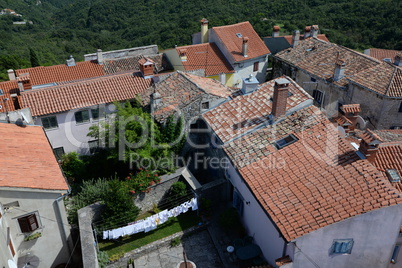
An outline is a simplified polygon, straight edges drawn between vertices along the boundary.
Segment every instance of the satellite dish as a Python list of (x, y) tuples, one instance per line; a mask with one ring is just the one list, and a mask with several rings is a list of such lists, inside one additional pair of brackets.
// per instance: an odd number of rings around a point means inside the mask
[(19, 258), (18, 261), (18, 268), (38, 268), (39, 266), (40, 261), (38, 257), (30, 253), (27, 253), (26, 255)]
[(366, 122), (361, 116), (357, 116), (357, 120), (358, 128), (362, 130), (366, 128)]
[(341, 138), (345, 138), (346, 137), (346, 133), (344, 128), (340, 126), (338, 126), (338, 132)]
[(8, 267), (11, 268), (18, 268), (14, 261), (12, 260), (8, 260)]

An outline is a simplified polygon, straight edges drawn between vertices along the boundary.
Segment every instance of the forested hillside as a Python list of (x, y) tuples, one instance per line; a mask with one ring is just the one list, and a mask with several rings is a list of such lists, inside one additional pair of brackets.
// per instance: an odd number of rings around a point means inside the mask
[[(41, 65), (61, 64), (71, 54), (78, 60), (83, 60), (83, 54), (95, 52), (97, 48), (108, 50), (155, 44), (161, 49), (171, 48), (177, 45), (191, 44), (191, 34), (200, 30), (199, 22), (202, 17), (209, 19), (210, 27), (224, 25), (249, 20), (261, 37), (270, 35), (274, 24), (282, 25), (282, 33), (298, 29), (303, 30), (306, 25), (319, 24), (321, 33), (326, 34), (331, 41), (355, 49), (361, 49), (372, 47), (402, 50), (402, 1), (396, 0), (257, 0), (244, 1), (238, 0), (205, 0), (201, 1), (163, 0), (0, 0), (0, 9), (10, 8), (23, 16), (19, 18), (11, 15), (0, 16), (0, 77), (5, 78), (5, 69), (30, 67), (30, 49), (35, 53)], [(34, 22), (23, 25), (13, 25), (11, 21), (26, 20)]]

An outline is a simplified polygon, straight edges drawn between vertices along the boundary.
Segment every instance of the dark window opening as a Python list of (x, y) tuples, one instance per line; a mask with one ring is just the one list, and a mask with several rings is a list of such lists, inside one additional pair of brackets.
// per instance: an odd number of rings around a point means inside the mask
[(402, 114), (402, 103), (401, 101), (399, 108), (399, 112), (401, 112)]
[(254, 62), (253, 69), (254, 72), (257, 72), (259, 69), (259, 62)]
[(318, 90), (313, 90), (313, 97), (318, 104), (322, 104), (323, 102), (324, 97), (324, 93)]
[(45, 129), (48, 129), (57, 128), (58, 126), (57, 120), (55, 116), (53, 116), (49, 117), (41, 118), (42, 124)]
[(53, 150), (57, 160), (61, 160), (62, 156), (63, 155), (65, 154), (64, 149), (63, 147), (57, 147), (59, 148), (54, 148)]
[(298, 141), (298, 137), (297, 139), (293, 134), (291, 134), (287, 136), (274, 142), (275, 145), (277, 149), (281, 149), (297, 141)]
[(333, 243), (331, 252), (334, 254), (351, 254), (352, 249), (354, 241), (352, 240), (354, 239), (336, 239), (338, 240), (334, 240)]
[(209, 109), (210, 108), (209, 103), (210, 102), (203, 102), (202, 105), (202, 109)]
[(18, 221), (20, 226), (21, 232), (25, 233), (27, 232), (31, 232), (39, 228), (39, 225), (35, 214), (31, 214), (29, 215), (24, 217), (18, 218)]
[(89, 114), (88, 110), (82, 110), (84, 111), (79, 111), (75, 113), (75, 119), (77, 123), (81, 123), (88, 122), (89, 120)]
[(97, 109), (91, 109), (91, 112), (93, 120), (98, 120), (99, 118), (99, 108), (95, 108)]
[(311, 80), (310, 78), (311, 82), (316, 82), (316, 79), (312, 77), (311, 76)]

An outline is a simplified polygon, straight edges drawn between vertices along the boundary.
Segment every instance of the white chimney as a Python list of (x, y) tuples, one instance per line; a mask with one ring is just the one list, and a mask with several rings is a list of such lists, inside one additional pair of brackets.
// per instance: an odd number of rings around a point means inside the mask
[(319, 28), (318, 25), (312, 25), (311, 28), (311, 36), (317, 38)]
[(243, 85), (241, 91), (242, 89), (243, 94), (247, 94), (253, 92), (258, 89), (259, 82), (251, 73), (248, 78), (243, 79)]
[(304, 39), (305, 39), (311, 36), (311, 26), (306, 26), (304, 30)]
[(16, 80), (16, 78), (14, 70), (10, 69), (6, 72), (8, 72), (8, 76), (10, 81), (12, 81)]
[(66, 60), (66, 65), (70, 67), (75, 66), (76, 66), (75, 60), (71, 54), (70, 57), (70, 58)]
[(201, 43), (208, 43), (209, 38), (208, 33), (208, 20), (205, 18), (204, 17), (201, 21)]
[(293, 33), (292, 38), (292, 47), (296, 47), (299, 43), (300, 37), (300, 32), (299, 30), (295, 30)]
[(103, 54), (101, 49), (97, 49), (97, 58), (98, 64), (103, 65), (104, 61), (103, 63)]
[(242, 54), (244, 57), (248, 57), (248, 44), (249, 38), (247, 37), (243, 37), (242, 50)]
[(394, 58), (394, 64), (397, 66), (402, 67), (402, 52), (399, 52)]
[(273, 26), (272, 38), (273, 37), (279, 37), (280, 33), (280, 26), (275, 25), (276, 26)]
[(342, 60), (341, 59), (337, 59), (335, 63), (334, 80), (337, 81), (341, 80), (346, 75), (344, 75), (346, 63)]
[(226, 74), (224, 73), (220, 73), (219, 76), (219, 80), (222, 84), (226, 84)]

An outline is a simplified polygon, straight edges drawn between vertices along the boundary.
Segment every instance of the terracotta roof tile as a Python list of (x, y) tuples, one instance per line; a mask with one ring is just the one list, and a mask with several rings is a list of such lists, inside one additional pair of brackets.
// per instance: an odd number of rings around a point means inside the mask
[(4, 157), (0, 157), (0, 166), (3, 167), (0, 177), (0, 187), (9, 187), (26, 188), (68, 191), (68, 186), (58, 164), (48, 140), (42, 128), (38, 126), (30, 126), (20, 127), (13, 124), (0, 123), (0, 135), (2, 138), (0, 145), (0, 154)]
[(343, 115), (338, 116), (340, 117), (335, 118), (335, 122), (336, 121), (338, 125), (343, 126), (348, 125), (352, 125), (352, 122), (347, 118)]
[(399, 51), (397, 50), (380, 49), (376, 48), (371, 48), (367, 50), (369, 51), (368, 55), (382, 61), (383, 60), (386, 58), (388, 58), (392, 60), (393, 61), (395, 56), (396, 56)]
[[(17, 81), (18, 80), (12, 80), (14, 81), (10, 81), (0, 82), (0, 88), (3, 93), (4, 94), (0, 94), (0, 103), (1, 107), (0, 108), (0, 112), (6, 112), (6, 108), (8, 112), (9, 111), (14, 111), (15, 109), (11, 96), (11, 94), (18, 94), (19, 92)], [(6, 102), (5, 100), (6, 98), (10, 99)], [(20, 99), (19, 96), (18, 99)]]
[[(270, 52), (262, 40), (255, 31), (250, 23), (248, 22), (244, 22), (231, 25), (217, 27), (213, 27), (212, 29), (223, 43), (227, 49), (227, 50), (232, 56), (235, 62), (238, 62), (258, 57), (265, 55), (270, 54)], [(242, 54), (242, 45), (243, 39), (235, 35), (240, 33), (244, 37), (249, 37), (248, 48), (248, 57), (244, 57)]]
[(234, 70), (221, 52), (218, 48), (214, 43), (206, 43), (204, 44), (193, 45), (187, 46), (177, 47), (176, 50), (179, 55), (181, 50), (185, 49), (186, 51), (187, 61), (183, 61), (182, 63), (186, 71), (189, 71), (201, 69), (205, 69), (205, 76), (219, 75), (221, 73), (233, 73)]
[(345, 104), (341, 106), (341, 110), (345, 113), (360, 113), (361, 111), (360, 104)]
[(374, 132), (369, 129), (365, 129), (367, 130), (363, 132), (360, 135), (360, 137), (368, 144), (378, 144), (383, 142), (379, 135), (378, 135)]
[[(139, 55), (137, 56), (120, 58), (116, 59), (104, 59), (103, 69), (105, 74), (111, 74), (135, 70), (139, 70), (139, 60), (143, 58), (143, 55)], [(170, 64), (164, 54), (158, 54), (156, 55), (146, 55), (145, 57), (155, 63), (155, 68), (154, 73), (159, 73), (165, 71), (174, 70)]]
[(20, 69), (16, 70), (16, 75), (21, 76), (22, 74), (29, 73), (31, 80), (32, 85), (40, 85), (59, 82), (64, 81), (70, 81), (93, 77), (104, 76), (103, 66), (98, 64), (96, 61), (85, 61), (83, 62), (76, 62), (76, 66), (70, 66), (70, 67), (65, 64), (44, 67), (42, 66), (24, 69)]
[[(272, 108), (272, 100), (275, 80), (270, 81), (260, 85), (259, 89), (252, 93), (247, 95), (242, 95), (238, 96), (232, 100), (222, 104), (215, 108), (207, 112), (203, 116), (204, 118), (214, 131), (224, 143), (241, 135), (255, 128), (268, 121)], [(311, 98), (301, 87), (288, 77), (285, 78), (292, 82), (289, 84), (289, 91), (293, 94), (287, 98), (287, 110), (293, 108), (297, 105)]]
[(388, 62), (384, 62), (369, 69), (363, 71), (349, 78), (352, 83), (356, 84), (373, 91), (379, 94), (391, 97), (402, 97), (402, 68)]
[(31, 112), (33, 116), (38, 116), (56, 113), (89, 106), (131, 99), (135, 98), (135, 96), (151, 86), (152, 80), (143, 78), (139, 73), (128, 73), (102, 77), (94, 79), (89, 79), (83, 81), (34, 90), (25, 91), (21, 93), (24, 106), (31, 108)]
[[(355, 151), (345, 140), (339, 138), (331, 123), (323, 116), (311, 110), (310, 113), (315, 114), (314, 124), (305, 124), (309, 127), (301, 128), (297, 126), (293, 128), (292, 121), (284, 122), (281, 128), (287, 129), (287, 133), (292, 133), (297, 136), (299, 140), (281, 149), (272, 148), (271, 155), (262, 157), (256, 161), (244, 166), (239, 166), (239, 171), (263, 208), (268, 212), (284, 236), (287, 241), (291, 241), (310, 232), (345, 219), (383, 207), (402, 202), (402, 196), (393, 188), (384, 175), (380, 172), (366, 159), (360, 160)], [(245, 147), (251, 148), (260, 144), (260, 140), (254, 140), (250, 138)], [(301, 117), (301, 121), (309, 121), (306, 111), (298, 111), (300, 116), (304, 114), (305, 118)], [(224, 147), (228, 154), (236, 147), (229, 144)], [(254, 136), (265, 130), (259, 130), (249, 135)], [(281, 165), (271, 163), (279, 160), (283, 161)], [(266, 135), (267, 140), (274, 141), (270, 136)], [(268, 141), (264, 146), (273, 147)], [(395, 200), (391, 204), (388, 200)], [(275, 139), (280, 138), (280, 134)], [(235, 159), (235, 164), (239, 163)]]

